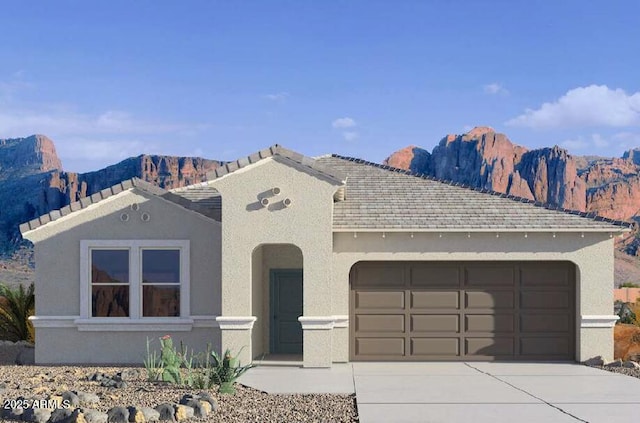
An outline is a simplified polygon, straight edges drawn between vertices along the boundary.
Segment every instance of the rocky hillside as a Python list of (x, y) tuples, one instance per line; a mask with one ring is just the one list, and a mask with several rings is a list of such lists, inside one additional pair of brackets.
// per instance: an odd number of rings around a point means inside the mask
[(147, 155), (129, 158), (119, 163), (94, 172), (82, 173), (64, 172), (52, 141), (43, 135), (34, 135), (26, 138), (0, 140), (0, 218), (0, 253), (11, 254), (21, 242), (18, 225), (28, 220), (65, 205), (132, 177), (137, 177), (167, 189), (188, 185), (202, 181), (206, 178), (206, 173), (219, 166), (221, 162), (199, 158)]
[[(579, 157), (573, 156), (558, 146), (531, 150), (511, 142), (506, 135), (497, 133), (490, 127), (478, 127), (463, 135), (449, 135), (443, 138), (431, 152), (416, 146), (410, 146), (394, 153), (385, 160), (386, 164), (439, 178), (548, 203), (569, 209), (592, 212), (617, 220), (640, 220), (640, 149), (631, 150), (625, 153), (622, 158), (607, 158), (591, 156)], [(640, 281), (640, 260), (617, 253), (617, 282)], [(618, 248), (622, 252), (632, 256), (640, 255), (640, 239), (637, 233), (618, 241)]]

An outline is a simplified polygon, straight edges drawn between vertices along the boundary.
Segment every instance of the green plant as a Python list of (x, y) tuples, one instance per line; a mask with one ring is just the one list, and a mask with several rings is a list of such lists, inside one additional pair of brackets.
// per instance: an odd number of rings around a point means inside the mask
[[(180, 353), (177, 351), (170, 336), (166, 335), (160, 338), (161, 352), (151, 351), (149, 339), (147, 337), (146, 352), (146, 357), (143, 361), (149, 381), (162, 381), (178, 385), (184, 385), (197, 389), (210, 389), (217, 385), (221, 394), (235, 394), (234, 384), (238, 377), (256, 365), (251, 364), (244, 366), (232, 355), (228, 348), (221, 358), (208, 343), (206, 353), (196, 355), (192, 352), (188, 355), (188, 349), (181, 343)], [(187, 375), (183, 379), (182, 368)]]
[(10, 287), (4, 284), (0, 284), (0, 333), (6, 340), (15, 341), (25, 340), (34, 343), (34, 331), (33, 326), (28, 318), (34, 314), (35, 306), (34, 284), (32, 282), (26, 289), (22, 284), (15, 287)]
[(640, 288), (640, 284), (636, 283), (629, 282), (625, 282), (620, 285), (620, 288)]
[(161, 375), (162, 381), (182, 385), (183, 381), (181, 376), (180, 369), (183, 363), (183, 355), (176, 350), (173, 346), (173, 341), (169, 335), (166, 335), (160, 338), (161, 348), (160, 360), (162, 364), (163, 370)]
[(147, 374), (147, 381), (159, 381), (162, 374), (163, 366), (159, 356), (156, 351), (150, 351), (150, 341), (147, 336), (146, 347), (146, 357), (143, 361)]
[(622, 303), (619, 310), (617, 314), (619, 317), (618, 323), (625, 324), (638, 324), (637, 316), (633, 309), (631, 304), (627, 303)]
[[(243, 366), (241, 364), (236, 357), (233, 357), (230, 350), (226, 349), (222, 358), (214, 351), (211, 352), (211, 356), (213, 360), (213, 364), (211, 368), (210, 381), (219, 386), (219, 392), (223, 394), (235, 394), (234, 382), (244, 373), (255, 366), (254, 364), (250, 364)], [(242, 349), (238, 352), (238, 356), (242, 350)]]

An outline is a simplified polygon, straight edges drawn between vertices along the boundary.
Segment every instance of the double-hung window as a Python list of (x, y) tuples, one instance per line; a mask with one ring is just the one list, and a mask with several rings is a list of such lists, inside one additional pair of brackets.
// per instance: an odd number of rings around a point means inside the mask
[(95, 241), (81, 241), (81, 319), (110, 320), (117, 318), (137, 319), (141, 321), (157, 319), (176, 319), (189, 316), (189, 241), (175, 240), (99, 240)]

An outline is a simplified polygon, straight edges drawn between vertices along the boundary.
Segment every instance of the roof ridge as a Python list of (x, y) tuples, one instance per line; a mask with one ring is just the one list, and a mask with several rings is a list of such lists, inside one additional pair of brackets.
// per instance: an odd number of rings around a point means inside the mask
[(207, 174), (207, 183), (226, 175), (234, 172), (249, 165), (270, 157), (276, 159), (279, 157), (292, 161), (316, 176), (339, 183), (344, 182), (344, 176), (329, 172), (331, 171), (318, 164), (316, 159), (286, 148), (279, 144), (274, 145), (246, 156), (227, 162)]
[(532, 204), (533, 206), (566, 213), (601, 222), (610, 223), (617, 226), (630, 228), (634, 226), (634, 223), (621, 220), (613, 219), (598, 215), (593, 212), (583, 212), (578, 210), (565, 208), (522, 197), (504, 193), (484, 188), (476, 187), (470, 185), (457, 182), (451, 180), (439, 179), (429, 175), (378, 163), (373, 162), (362, 159), (336, 154), (331, 154), (332, 157), (373, 167), (422, 179), (445, 184), (486, 194), (508, 199), (517, 202)]

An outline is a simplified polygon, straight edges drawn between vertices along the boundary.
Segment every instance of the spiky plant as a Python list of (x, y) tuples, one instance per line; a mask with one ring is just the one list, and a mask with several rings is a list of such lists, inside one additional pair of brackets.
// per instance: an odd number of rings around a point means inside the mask
[(26, 289), (22, 284), (15, 287), (11, 287), (0, 283), (0, 335), (7, 340), (14, 341), (18, 341), (25, 340), (30, 342), (34, 342), (34, 331), (32, 323), (27, 319), (34, 314), (35, 306), (34, 285), (32, 282)]

